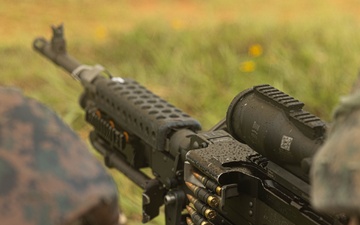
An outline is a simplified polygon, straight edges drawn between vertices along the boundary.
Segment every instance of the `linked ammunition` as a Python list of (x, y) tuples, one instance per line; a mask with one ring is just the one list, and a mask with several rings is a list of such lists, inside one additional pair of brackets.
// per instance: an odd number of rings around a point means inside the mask
[(205, 189), (197, 186), (189, 182), (185, 182), (187, 186), (194, 194), (197, 198), (206, 203), (211, 207), (213, 208), (217, 208), (219, 205), (219, 199), (211, 194)]
[(190, 195), (187, 195), (187, 197), (192, 204), (193, 204), (196, 211), (200, 213), (206, 218), (210, 220), (212, 220), (216, 217), (216, 213), (215, 210), (212, 209), (207, 206), (199, 200)]
[(186, 216), (186, 221), (187, 225), (195, 225), (191, 218), (187, 217)]
[(203, 217), (198, 213), (191, 207), (187, 205), (186, 208), (189, 213), (189, 214), (191, 217), (191, 219), (195, 225), (211, 225), (211, 223), (209, 222)]
[(215, 193), (220, 196), (221, 194), (222, 188), (214, 181), (205, 176), (198, 174), (200, 173), (193, 172), (193, 174), (195, 177), (197, 179), (207, 188), (209, 189)]

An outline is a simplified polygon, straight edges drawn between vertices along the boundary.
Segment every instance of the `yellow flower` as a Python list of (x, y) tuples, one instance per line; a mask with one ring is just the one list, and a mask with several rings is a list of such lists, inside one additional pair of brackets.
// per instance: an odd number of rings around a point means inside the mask
[(248, 50), (248, 54), (253, 57), (257, 57), (261, 55), (262, 55), (263, 51), (263, 49), (261, 45), (259, 44), (254, 44), (250, 46)]
[(106, 27), (104, 26), (98, 26), (95, 28), (94, 35), (96, 40), (100, 41), (104, 41), (108, 36), (108, 31)]
[(183, 21), (179, 19), (175, 19), (177, 20), (173, 20), (171, 24), (173, 29), (175, 30), (179, 30), (183, 29), (185, 25)]
[(247, 60), (249, 61), (245, 61), (240, 64), (240, 71), (245, 72), (253, 72), (255, 70), (256, 66), (255, 62), (251, 60)]

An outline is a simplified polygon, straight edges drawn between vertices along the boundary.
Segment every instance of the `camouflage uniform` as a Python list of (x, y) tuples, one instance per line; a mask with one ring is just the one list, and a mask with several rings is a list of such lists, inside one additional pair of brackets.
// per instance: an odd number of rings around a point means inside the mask
[(64, 225), (86, 224), (97, 225), (117, 225), (119, 213), (116, 187), (112, 179), (105, 171), (70, 128), (63, 124), (55, 114), (42, 105), (31, 99), (24, 98), (19, 91), (7, 88), (0, 88), (0, 225), (49, 225), (53, 224)]
[(334, 114), (334, 121), (329, 134), (325, 143), (319, 150), (315, 156), (312, 168), (312, 198), (314, 207), (322, 211), (333, 213), (338, 213), (342, 212), (353, 217), (350, 224), (354, 225), (358, 223), (357, 215), (360, 215), (360, 92), (357, 92), (343, 99)]

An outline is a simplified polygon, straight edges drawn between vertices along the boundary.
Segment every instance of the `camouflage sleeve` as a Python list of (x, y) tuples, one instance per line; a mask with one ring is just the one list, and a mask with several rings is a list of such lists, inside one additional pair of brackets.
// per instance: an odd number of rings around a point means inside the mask
[(114, 182), (101, 165), (89, 152), (86, 147), (70, 128), (63, 123), (52, 111), (34, 100), (25, 97), (17, 90), (6, 88), (0, 88), (0, 219), (2, 225), (26, 225), (74, 224), (78, 220), (87, 220), (88, 224), (102, 224), (115, 225), (118, 221), (117, 191)]
[(312, 178), (312, 197), (313, 205), (319, 210), (328, 212), (337, 213), (343, 212), (352, 215), (360, 215), (360, 137), (360, 91), (346, 98), (343, 98), (340, 104), (335, 111), (334, 116), (334, 123), (333, 123), (325, 143), (319, 150), (315, 156), (311, 172)]

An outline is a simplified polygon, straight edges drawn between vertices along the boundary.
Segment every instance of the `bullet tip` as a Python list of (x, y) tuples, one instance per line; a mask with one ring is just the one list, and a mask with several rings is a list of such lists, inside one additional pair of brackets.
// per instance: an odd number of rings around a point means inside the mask
[(186, 204), (186, 208), (190, 215), (195, 211), (191, 206), (187, 205)]

